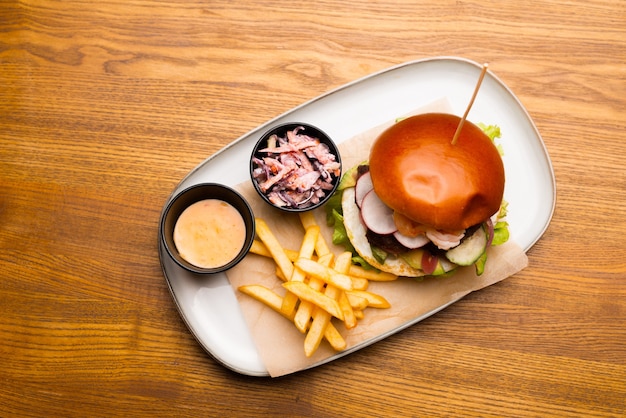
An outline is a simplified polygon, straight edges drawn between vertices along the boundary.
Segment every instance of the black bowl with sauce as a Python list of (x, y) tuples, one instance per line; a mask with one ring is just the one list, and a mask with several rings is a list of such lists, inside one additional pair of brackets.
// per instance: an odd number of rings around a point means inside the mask
[[(197, 274), (212, 274), (225, 271), (233, 267), (243, 259), (252, 245), (255, 233), (255, 220), (253, 212), (247, 201), (235, 190), (227, 186), (214, 183), (202, 183), (188, 187), (172, 198), (163, 212), (160, 223), (160, 237), (168, 254), (180, 267)], [(200, 245), (212, 247), (213, 251), (201, 255), (202, 262), (198, 262), (198, 258), (194, 256), (198, 251), (190, 251), (189, 244), (194, 245), (198, 244), (198, 239), (204, 240)], [(227, 228), (220, 213), (233, 219), (232, 227)], [(214, 242), (205, 242), (207, 233), (214, 238)], [(190, 209), (185, 216), (181, 216), (192, 206), (197, 209)], [(184, 233), (194, 231), (193, 237)], [(241, 232), (233, 234), (233, 228)], [(228, 240), (231, 245), (224, 245)], [(210, 260), (205, 258), (208, 253)], [(175, 229), (178, 234), (175, 239)], [(241, 219), (236, 214), (240, 215)]]
[(342, 170), (341, 157), (337, 146), (331, 138), (320, 129), (307, 123), (293, 122), (275, 126), (263, 134), (253, 149), (250, 161), (250, 172), (251, 180), (259, 196), (267, 203), (280, 210), (288, 212), (305, 212), (322, 206), (332, 195), (338, 186)]

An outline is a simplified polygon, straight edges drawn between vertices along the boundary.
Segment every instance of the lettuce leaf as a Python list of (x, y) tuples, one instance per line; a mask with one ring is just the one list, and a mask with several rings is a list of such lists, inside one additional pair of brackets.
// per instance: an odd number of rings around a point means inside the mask
[(479, 122), (477, 125), (494, 143), (500, 155), (504, 157), (504, 150), (500, 144), (496, 144), (495, 141), (496, 139), (501, 138), (501, 131), (498, 125), (488, 125)]
[[(341, 203), (343, 192), (343, 188), (337, 190), (333, 196), (328, 200), (325, 206), (327, 225), (333, 228), (332, 240), (333, 244), (342, 246), (347, 251), (352, 252), (352, 263), (360, 266), (366, 269), (376, 269), (364, 260), (357, 252), (350, 241), (343, 222), (343, 212)], [(346, 175), (352, 176), (352, 173), (346, 173)]]
[(478, 260), (474, 263), (476, 274), (476, 275), (481, 276), (484, 272), (485, 267), (487, 259), (487, 252), (485, 251)]
[[(508, 224), (505, 219), (508, 211), (508, 202), (503, 200), (494, 227), (494, 237), (492, 241), (492, 246), (500, 245), (508, 241), (509, 235)], [(477, 125), (494, 143), (502, 157), (504, 155), (504, 151), (500, 144), (495, 144), (495, 139), (501, 138), (501, 131), (498, 125), (488, 125), (479, 122)]]
[(503, 200), (498, 214), (497, 219), (494, 225), (494, 236), (492, 241), (492, 245), (495, 246), (500, 245), (508, 241), (510, 235), (508, 227), (508, 223), (505, 219), (507, 215), (508, 211), (508, 201)]
[(479, 122), (477, 125), (493, 142), (496, 138), (501, 138), (501, 131), (498, 125), (488, 125)]

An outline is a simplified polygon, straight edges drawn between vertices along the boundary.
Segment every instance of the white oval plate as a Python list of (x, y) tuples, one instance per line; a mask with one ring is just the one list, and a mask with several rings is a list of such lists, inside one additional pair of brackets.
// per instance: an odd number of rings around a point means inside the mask
[[(409, 62), (368, 76), (320, 96), (295, 108), (247, 133), (200, 164), (181, 181), (170, 197), (183, 189), (196, 183), (213, 182), (234, 186), (249, 179), (249, 157), (255, 143), (266, 130), (277, 124), (294, 121), (305, 122), (315, 125), (327, 133), (338, 143), (442, 98), (446, 99), (451, 107), (451, 113), (462, 115), (470, 99), (483, 66), (470, 60), (453, 57), (438, 57)], [(512, 239), (527, 251), (542, 236), (552, 217), (556, 199), (556, 186), (551, 162), (542, 139), (527, 111), (513, 93), (492, 72), (488, 71), (468, 118), (473, 121), (499, 125), (506, 139), (500, 142), (505, 150), (504, 162), (506, 173), (505, 199), (509, 202), (508, 220)], [(225, 274), (221, 274), (208, 278), (198, 277), (178, 267), (159, 243), (159, 251), (163, 272), (181, 316), (202, 347), (221, 364), (239, 373), (265, 377), (268, 373), (254, 345), (233, 290)], [(420, 321), (446, 307), (442, 306), (425, 315), (410, 321), (389, 333), (381, 335), (325, 361), (331, 361), (382, 339)]]

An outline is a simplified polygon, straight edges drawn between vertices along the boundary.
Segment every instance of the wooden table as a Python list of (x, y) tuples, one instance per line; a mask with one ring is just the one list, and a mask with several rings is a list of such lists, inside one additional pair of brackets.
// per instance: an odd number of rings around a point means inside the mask
[[(621, 416), (626, 413), (626, 173), (623, 157), (626, 126), (626, 2), (617, 0), (527, 1), (257, 1), (22, 1), (4, 1), (0, 6), (0, 354), (0, 416), (316, 416)], [(558, 193), (556, 211), (547, 232), (529, 252), (530, 266), (511, 278), (469, 296), (432, 317), (381, 342), (322, 367), (276, 379), (241, 376), (222, 367), (203, 351), (181, 320), (161, 271), (157, 249), (157, 225), (162, 206), (178, 182), (200, 162), (248, 131), (303, 102), (346, 83), (405, 61), (442, 55), (459, 56), (486, 63), (516, 93), (535, 121), (553, 161)]]

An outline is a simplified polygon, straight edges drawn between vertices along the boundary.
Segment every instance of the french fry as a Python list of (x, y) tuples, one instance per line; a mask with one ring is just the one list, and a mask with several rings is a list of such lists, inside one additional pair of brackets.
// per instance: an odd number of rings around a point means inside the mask
[(251, 284), (253, 285), (244, 285), (239, 287), (238, 290), (245, 294), (246, 294), (263, 303), (270, 308), (286, 317), (288, 319), (292, 320), (294, 317), (285, 316), (281, 309), (283, 298), (271, 290), (261, 285)]
[(267, 248), (260, 240), (256, 239), (254, 239), (250, 248), (249, 252), (266, 257), (267, 257), (271, 258), (272, 256), (268, 249)]
[[(344, 315), (344, 325), (347, 329), (351, 329), (357, 326), (357, 319), (346, 295), (345, 291), (341, 291), (338, 295), (338, 302), (340, 306)], [(336, 270), (342, 273), (348, 272), (351, 264), (352, 254), (349, 252), (343, 252), (338, 258), (338, 260), (341, 256), (341, 262), (335, 265)], [(355, 282), (353, 277), (353, 287)], [(363, 287), (367, 287), (367, 283)], [(357, 285), (359, 284), (357, 281)]]
[(323, 266), (328, 267), (332, 264), (334, 257), (335, 256), (331, 253), (326, 253), (328, 254), (323, 255), (318, 258), (316, 262), (322, 265)]
[[(315, 251), (315, 245), (320, 231), (319, 226), (313, 225), (306, 229), (299, 253), (300, 258), (310, 259)], [(283, 299), (283, 304), (281, 309), (285, 315), (289, 316), (293, 315), (298, 302), (298, 298), (294, 293), (288, 292)], [(295, 282), (304, 282), (306, 275), (300, 268), (294, 268), (289, 280)]]
[[(316, 221), (313, 213), (309, 211), (299, 213), (299, 217), (304, 228), (306, 229), (311, 226), (319, 226)], [(322, 238), (321, 234), (316, 243), (315, 250), (318, 256), (322, 256), (331, 252), (323, 237)]]
[(282, 271), (285, 277), (292, 277), (294, 267), (292, 263), (289, 259), (284, 250), (270, 229), (266, 222), (262, 219), (257, 218), (255, 223), (256, 225), (256, 233), (259, 238), (265, 245), (272, 256), (272, 257), (278, 266)]
[(299, 298), (310, 302), (329, 313), (340, 320), (344, 319), (343, 314), (336, 300), (329, 297), (317, 290), (312, 289), (308, 284), (301, 282), (288, 281), (282, 284), (284, 288), (298, 296)]
[[(330, 324), (330, 320), (331, 316), (325, 311), (317, 307), (314, 312), (314, 321), (312, 322), (308, 332), (305, 337), (304, 346), (304, 352), (307, 357), (311, 357), (318, 348), (326, 332), (327, 328)], [(320, 317), (316, 322), (315, 318)]]
[(361, 310), (354, 310), (354, 314), (357, 319), (358, 320), (362, 320), (364, 317), (364, 312)]
[[(315, 305), (308, 301), (302, 300), (298, 306), (294, 319), (294, 323), (299, 330), (303, 333), (305, 333), (310, 324), (310, 321)], [(310, 277), (308, 285), (315, 290), (321, 291), (324, 285), (324, 282), (314, 277)], [(333, 257), (333, 253), (327, 253), (319, 258), (317, 262), (322, 265), (327, 266), (331, 264)]]
[(371, 292), (358, 290), (353, 290), (351, 291), (347, 291), (348, 298), (355, 296), (366, 299), (368, 302), (367, 306), (377, 308), (385, 309), (391, 306), (387, 300), (383, 297), (377, 294)]
[(352, 285), (353, 289), (358, 290), (365, 290), (368, 288), (369, 282), (367, 279), (355, 276), (350, 276), (352, 281)]
[(349, 304), (353, 309), (358, 310), (364, 310), (369, 304), (369, 302), (367, 298), (358, 295), (352, 292), (344, 292), (344, 294), (345, 294)]
[[(304, 344), (305, 356), (310, 357), (317, 349), (324, 335), (328, 342), (336, 349), (335, 345), (341, 346), (345, 349), (346, 342), (338, 333), (336, 335), (328, 330), (332, 327), (330, 314), (323, 310), (318, 308), (313, 312), (313, 319), (309, 331), (306, 336)], [(335, 267), (339, 272), (346, 271), (350, 263), (351, 253), (345, 253), (338, 256), (335, 262)], [(342, 292), (332, 285), (328, 285), (325, 290), (324, 294), (331, 299), (337, 299)]]
[(344, 339), (338, 331), (331, 322), (325, 329), (324, 336), (334, 350), (341, 351), (346, 349), (347, 345)]
[(347, 296), (345, 291), (341, 291), (338, 298), (338, 302), (344, 316), (344, 325), (346, 329), (350, 329), (354, 328), (357, 324), (357, 319), (354, 313), (354, 310)]
[[(251, 247), (249, 251), (254, 254), (270, 258), (272, 258), (272, 254), (269, 251), (263, 242), (257, 239), (254, 239)], [(282, 248), (289, 259), (292, 262), (298, 259), (298, 252), (293, 250)]]
[(339, 273), (330, 267), (324, 266), (310, 259), (299, 258), (294, 264), (297, 267), (309, 275), (317, 278), (329, 284), (331, 284), (343, 290), (353, 290), (352, 280), (349, 276)]
[(371, 281), (393, 281), (399, 278), (395, 275), (387, 272), (383, 272), (376, 270), (369, 270), (357, 265), (351, 265), (348, 273), (350, 276), (362, 278)]

